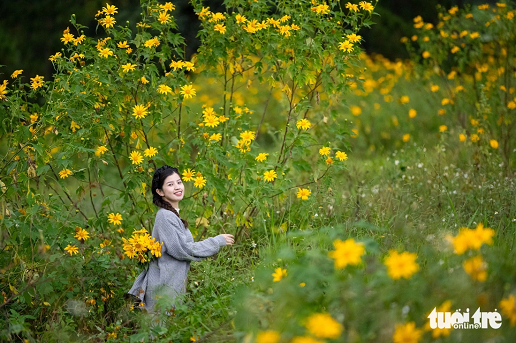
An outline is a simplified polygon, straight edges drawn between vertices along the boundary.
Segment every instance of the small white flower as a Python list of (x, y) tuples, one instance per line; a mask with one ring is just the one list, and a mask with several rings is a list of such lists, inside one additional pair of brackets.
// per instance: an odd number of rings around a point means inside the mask
[(398, 165), (399, 164), (399, 160), (395, 160), (395, 165)]
[(419, 163), (417, 166), (419, 167), (417, 168), (422, 168), (423, 167), (423, 163)]

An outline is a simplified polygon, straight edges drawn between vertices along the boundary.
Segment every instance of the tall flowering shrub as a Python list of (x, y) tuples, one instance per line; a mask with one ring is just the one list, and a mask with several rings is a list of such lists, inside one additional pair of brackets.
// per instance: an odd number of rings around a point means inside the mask
[[(121, 294), (128, 287), (127, 275), (138, 275), (129, 257), (145, 262), (148, 251), (154, 256), (159, 256), (160, 246), (149, 237), (154, 217), (150, 182), (155, 169), (165, 163), (179, 167), (187, 187), (187, 196), (182, 202), (196, 236), (221, 232), (223, 225), (240, 239), (251, 232), (257, 213), (269, 214), (289, 193), (309, 202), (316, 189), (309, 189), (343, 167), (346, 158), (348, 128), (337, 121), (335, 107), (355, 76), (345, 71), (358, 60), (361, 27), (370, 25), (375, 3), (343, 4), (337, 1), (280, 3), (273, 8), (267, 1), (232, 1), (225, 12), (215, 13), (196, 0), (192, 4), (202, 23), (200, 50), (190, 59), (185, 59), (184, 40), (177, 32), (173, 3), (142, 0), (142, 16), (134, 31), (117, 21), (118, 8), (108, 3), (95, 15), (103, 38), (93, 39), (73, 15), (62, 36), (63, 50), (50, 56), (56, 72), (51, 80), (18, 70), (0, 83), (0, 136), (3, 159), (0, 168), (1, 267), (2, 275), (0, 306), (10, 310), (8, 319), (2, 316), (2, 338), (32, 337), (58, 324), (84, 333), (100, 329), (94, 322), (71, 319), (65, 324), (59, 324), (55, 316), (64, 311), (73, 312), (79, 318), (93, 315), (103, 328), (116, 326), (116, 314), (123, 304)], [(270, 95), (252, 108), (238, 91), (243, 88), (257, 88), (274, 95), (279, 104), (273, 114), (268, 109)], [(267, 128), (278, 144), (266, 150), (258, 143), (272, 115), (278, 126)], [(203, 79), (218, 83), (220, 92), (206, 95)], [(107, 332), (101, 330), (96, 333), (104, 338)], [(116, 338), (116, 332), (111, 332), (107, 338)]]

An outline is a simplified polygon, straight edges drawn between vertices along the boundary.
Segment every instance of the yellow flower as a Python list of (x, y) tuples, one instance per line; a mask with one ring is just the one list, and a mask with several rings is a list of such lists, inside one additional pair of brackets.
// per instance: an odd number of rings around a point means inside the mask
[(76, 232), (75, 236), (73, 236), (79, 240), (80, 240), (84, 241), (90, 238), (89, 235), (89, 233), (85, 230), (81, 228), (80, 229), (80, 230)]
[(167, 12), (168, 11), (172, 11), (176, 8), (175, 7), (171, 2), (167, 2), (164, 4), (159, 5), (161, 9)]
[(158, 150), (153, 147), (150, 147), (144, 150), (144, 156), (149, 157), (151, 157), (155, 156), (158, 152)]
[(329, 155), (331, 150), (330, 147), (323, 147), (319, 149), (319, 153), (321, 156), (325, 156)]
[(199, 176), (194, 179), (194, 186), (197, 188), (201, 188), (206, 185), (206, 180), (203, 176)]
[(183, 62), (183, 66), (186, 67), (187, 71), (195, 71), (194, 63), (189, 61), (185, 61), (187, 62)]
[(11, 78), (13, 78), (13, 79), (18, 77), (23, 71), (24, 70), (16, 70), (11, 74)]
[(59, 39), (64, 43), (65, 44), (66, 44), (74, 39), (74, 35), (70, 33), (69, 32), (69, 28), (67, 28), (67, 29), (63, 31), (63, 37)]
[(447, 126), (445, 125), (440, 125), (439, 128), (439, 132), (445, 132), (447, 130)]
[(185, 99), (191, 98), (196, 95), (196, 92), (192, 85), (184, 85), (186, 86), (182, 86), (181, 89), (180, 93), (184, 96)]
[(100, 157), (100, 155), (104, 154), (104, 153), (109, 150), (103, 145), (101, 146), (100, 146), (96, 149), (95, 154), (95, 155)]
[(130, 137), (133, 139), (135, 139), (139, 136), (135, 133), (137, 132), (132, 131)]
[(310, 9), (314, 12), (318, 14), (328, 14), (330, 11), (330, 9), (328, 5), (325, 4), (321, 4), (317, 6), (314, 6)]
[(216, 24), (214, 27), (214, 31), (220, 32), (221, 34), (225, 34), (226, 30), (226, 26), (223, 25), (225, 24)]
[(246, 145), (247, 144), (248, 144), (255, 139), (255, 133), (252, 131), (248, 130), (241, 133), (240, 132), (240, 137)]
[(402, 96), (400, 99), (400, 103), (403, 104), (405, 104), (409, 102), (409, 97), (407, 96)]
[(462, 142), (466, 141), (466, 135), (465, 135), (461, 133), (460, 135), (459, 133), (459, 140)]
[(306, 321), (305, 326), (311, 334), (318, 338), (329, 339), (336, 339), (341, 335), (343, 328), (341, 324), (331, 317), (331, 315), (326, 313), (315, 313), (308, 317)]
[(402, 137), (403, 142), (408, 142), (410, 139), (410, 134), (406, 133), (408, 134), (404, 134)]
[(133, 71), (135, 69), (136, 65), (136, 64), (127, 63), (127, 64), (122, 65), (123, 72)]
[(172, 93), (172, 89), (167, 85), (162, 84), (160, 85), (159, 85), (157, 89), (158, 93), (163, 94), (167, 94)]
[(373, 5), (371, 3), (364, 1), (360, 1), (359, 4), (362, 9), (369, 12), (372, 12), (374, 9)]
[(144, 44), (145, 47), (149, 48), (156, 47), (160, 45), (160, 43), (157, 37), (154, 37), (154, 38), (147, 40)]
[(296, 126), (298, 129), (302, 128), (300, 129), (306, 130), (310, 128), (311, 127), (311, 123), (305, 118), (299, 120), (296, 122)]
[(270, 330), (265, 331), (259, 332), (256, 338), (256, 343), (275, 343), (279, 342), (280, 336), (280, 334), (276, 331)]
[[(30, 78), (31, 82), (31, 88), (33, 88), (35, 90), (43, 85), (44, 81), (43, 82), (44, 76), (41, 76), (37, 75), (33, 78)], [(4, 81), (4, 85), (6, 85), (6, 81)]]
[(499, 146), (498, 142), (496, 140), (492, 139), (491, 141), (490, 139), (490, 145), (493, 149), (497, 149)]
[(422, 53), (422, 57), (425, 58), (425, 59), (430, 57), (430, 53), (427, 51), (425, 51)]
[(246, 17), (240, 14), (237, 14), (235, 18), (237, 23), (241, 23), (240, 24), (244, 23), (247, 19), (245, 18)]
[(266, 153), (259, 153), (257, 157), (255, 159), (256, 161), (261, 162), (265, 161), (266, 160), (268, 155), (270, 154)]
[(361, 37), (360, 35), (355, 35), (357, 34), (354, 33), (346, 35), (346, 37), (350, 42), (355, 43), (360, 41)]
[(483, 261), (482, 256), (478, 255), (467, 260), (463, 262), (463, 267), (466, 272), (474, 279), (482, 282), (487, 279), (487, 263)]
[(329, 155), (328, 157), (325, 162), (326, 162), (327, 165), (333, 164), (333, 160)]
[(359, 10), (359, 8), (357, 4), (353, 4), (349, 2), (344, 6), (351, 11), (356, 12), (360, 11)]
[(362, 113), (362, 109), (358, 106), (351, 106), (351, 109), (352, 115), (357, 116), (361, 114)]
[(113, 224), (116, 225), (120, 225), (122, 220), (122, 215), (118, 213), (114, 214), (115, 213), (111, 213), (109, 214), (108, 215), (108, 222)]
[(170, 20), (170, 15), (166, 12), (160, 12), (160, 13), (157, 19), (162, 24), (167, 24)]
[(144, 77), (146, 76), (143, 76), (139, 79), (142, 84), (146, 84), (150, 82)]
[(333, 243), (335, 250), (329, 252), (328, 255), (330, 258), (335, 259), (334, 263), (335, 269), (342, 269), (348, 265), (358, 265), (361, 261), (361, 256), (364, 254), (365, 250), (363, 243), (355, 243), (354, 239), (350, 238), (343, 242), (339, 239), (336, 239)]
[(136, 105), (133, 107), (133, 111), (132, 115), (135, 116), (136, 119), (145, 118), (145, 117), (148, 113), (147, 112), (147, 108), (143, 105)]
[(311, 194), (311, 191), (305, 188), (301, 189), (302, 188), (298, 188), (297, 197), (297, 198), (301, 198), (303, 200), (308, 200), (308, 198)]
[(129, 44), (128, 46), (127, 41), (120, 41), (122, 42), (118, 42), (117, 45), (118, 47), (123, 49), (125, 48), (129, 48)]
[(346, 160), (348, 159), (348, 157), (346, 153), (344, 152), (338, 151), (335, 153), (335, 157), (339, 159), (339, 161)]
[(471, 134), (470, 138), (472, 142), (478, 142), (480, 138), (479, 138), (478, 134)]
[(296, 336), (298, 337), (294, 337), (291, 341), (291, 343), (322, 343), (322, 341), (320, 341), (308, 336)]
[(109, 56), (113, 56), (113, 51), (112, 51), (108, 48), (104, 48), (100, 50), (99, 51), (99, 56), (105, 58), (107, 58)]
[(194, 170), (188, 169), (183, 171), (182, 176), (183, 181), (187, 182), (192, 180), (194, 176), (195, 172)]
[(107, 16), (103, 19), (99, 20), (99, 23), (103, 26), (107, 28), (113, 27), (116, 22), (115, 18), (110, 16)]
[(78, 252), (78, 247), (77, 247), (74, 245), (72, 245), (68, 244), (66, 248), (64, 248), (65, 251), (70, 254), (71, 257), (73, 254), (77, 254)]
[(67, 177), (72, 174), (72, 171), (68, 169), (64, 169), (59, 172), (60, 179), (61, 177), (62, 179)]
[(219, 12), (217, 13), (213, 13), (210, 19), (209, 18), (209, 22), (217, 22), (221, 20), (225, 19), (224, 14)]
[(392, 279), (396, 280), (401, 278), (405, 278), (409, 279), (414, 273), (418, 271), (419, 265), (414, 261), (417, 259), (417, 255), (414, 253), (405, 252), (399, 253), (395, 250), (390, 250), (389, 253), (384, 262), (388, 269), (388, 274)]
[(116, 6), (107, 4), (106, 3), (106, 7), (103, 7), (102, 12), (106, 14), (107, 15), (114, 15), (112, 14), (118, 13), (117, 10), (118, 8)]
[(209, 115), (204, 117), (204, 121), (203, 121), (206, 126), (210, 127), (214, 127), (218, 126), (220, 122), (218, 117), (213, 115)]
[(38, 119), (38, 115), (39, 114), (35, 113), (31, 115), (30, 114), (31, 123), (33, 123), (37, 121)]
[(212, 134), (209, 138), (210, 142), (212, 140), (216, 141), (220, 141), (221, 139), (221, 134), (219, 133), (214, 133), (216, 134)]
[(432, 85), (431, 87), (431, 91), (433, 92), (437, 92), (439, 90), (439, 86), (437, 85)]
[(413, 118), (417, 115), (417, 111), (414, 109), (410, 109), (409, 112), (409, 118)]
[(422, 330), (418, 329), (417, 330), (414, 322), (410, 322), (403, 325), (399, 324), (396, 324), (395, 329), (393, 336), (393, 343), (418, 343), (421, 338), (422, 334)]
[(342, 42), (338, 42), (339, 48), (341, 51), (352, 52), (353, 50), (353, 44), (348, 40), (346, 40)]
[(72, 120), (70, 127), (74, 133), (77, 130), (75, 129), (79, 129), (80, 127), (76, 122)]
[(270, 182), (275, 181), (273, 180), (277, 178), (277, 175), (275, 171), (273, 170), (269, 170), (271, 171), (265, 171), (264, 174), (264, 180), (268, 182)]
[(516, 324), (516, 297), (515, 295), (511, 295), (506, 298), (502, 299), (499, 304), (502, 314), (506, 316), (510, 321), (510, 325), (513, 326)]
[(282, 278), (287, 276), (287, 270), (285, 269), (280, 268), (276, 268), (274, 273), (272, 274), (273, 278), (273, 282), (277, 282), (281, 280)]
[(143, 158), (140, 153), (141, 152), (136, 151), (132, 151), (129, 157), (133, 165), (134, 164), (138, 164), (142, 163), (143, 159)]

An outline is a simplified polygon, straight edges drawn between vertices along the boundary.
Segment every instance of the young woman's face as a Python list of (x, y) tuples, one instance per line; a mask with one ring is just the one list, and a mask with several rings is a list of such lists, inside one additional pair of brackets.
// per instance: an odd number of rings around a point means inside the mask
[(184, 186), (179, 175), (175, 173), (173, 173), (166, 178), (164, 182), (161, 190), (157, 188), (156, 192), (166, 200), (172, 204), (176, 208), (178, 208), (178, 202), (183, 199), (184, 193)]

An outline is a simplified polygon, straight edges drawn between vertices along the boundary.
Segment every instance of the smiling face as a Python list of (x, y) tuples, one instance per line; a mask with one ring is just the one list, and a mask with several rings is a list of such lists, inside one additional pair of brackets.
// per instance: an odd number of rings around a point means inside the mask
[(172, 204), (173, 207), (177, 209), (179, 201), (183, 199), (184, 193), (184, 185), (181, 180), (180, 176), (176, 173), (173, 173), (166, 178), (163, 184), (162, 189), (156, 189), (156, 192), (166, 201)]

